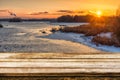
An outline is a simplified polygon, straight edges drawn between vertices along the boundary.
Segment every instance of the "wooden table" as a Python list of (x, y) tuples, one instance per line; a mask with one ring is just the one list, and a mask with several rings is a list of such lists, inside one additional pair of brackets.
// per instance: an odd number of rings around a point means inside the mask
[(38, 80), (36, 79), (43, 80), (73, 80), (71, 79), (78, 80), (84, 79), (91, 80), (98, 79), (107, 80), (111, 79), (120, 80), (120, 53), (101, 53), (103, 54), (97, 53), (91, 54), (83, 53), (85, 54), (65, 53), (0, 53), (0, 80), (8, 80), (6, 79), (13, 80), (34, 80)]

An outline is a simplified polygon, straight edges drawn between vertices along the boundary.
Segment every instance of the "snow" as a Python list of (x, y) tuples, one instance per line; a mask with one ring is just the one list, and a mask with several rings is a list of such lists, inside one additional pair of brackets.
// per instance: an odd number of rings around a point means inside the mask
[[(70, 41), (70, 37), (68, 40), (60, 39), (60, 40), (58, 39), (42, 38), (44, 36), (53, 35), (54, 38), (54, 34), (51, 33), (50, 30), (52, 27), (59, 27), (59, 25), (55, 25), (47, 22), (48, 23), (44, 22), (26, 22), (16, 23), (2, 22), (2, 23), (4, 26), (4, 28), (1, 28), (0, 31), (0, 52), (17, 52), (15, 53), (24, 52), (34, 52), (43, 53), (41, 52), (46, 53), (98, 53), (102, 51), (100, 50), (99, 50), (89, 47), (85, 45)], [(46, 31), (46, 33), (42, 33), (41, 31)]]
[[(93, 37), (92, 36), (88, 37), (84, 36), (84, 34), (68, 33), (56, 32), (56, 33), (46, 36), (40, 36), (43, 38), (58, 39), (59, 40), (60, 39), (74, 42), (79, 42), (77, 43), (83, 44), (90, 47), (95, 48), (99, 50), (105, 51), (108, 52), (120, 52), (120, 47), (110, 46), (104, 45), (100, 45), (99, 43), (98, 47), (95, 43), (91, 42), (91, 41)], [(111, 34), (110, 32), (109, 34)], [(102, 33), (102, 35), (103, 35), (103, 34)]]
[(72, 27), (82, 25), (87, 24), (89, 23), (71, 23), (59, 22), (61, 23), (55, 22), (57, 23), (51, 23), (51, 25), (63, 26), (66, 27), (67, 26)]
[(112, 34), (114, 33), (110, 32), (106, 32), (108, 33), (104, 33), (98, 34), (98, 36), (103, 37), (105, 37), (111, 39), (112, 38)]
[[(15, 23), (11, 23), (3, 22), (4, 28), (0, 29), (0, 52), (45, 52), (62, 53), (91, 53), (106, 52), (120, 52), (120, 47), (108, 46), (104, 45), (100, 45), (96, 46), (96, 44), (92, 42), (91, 41), (93, 37), (92, 36), (88, 37), (84, 36), (84, 34), (69, 33), (57, 32), (54, 33), (50, 32), (51, 28), (55, 27), (57, 28), (62, 26), (59, 25), (74, 26), (85, 24), (86, 23), (61, 23), (37, 22), (29, 22)], [(99, 36), (111, 38), (112, 33), (100, 33)], [(41, 33), (44, 31), (45, 31), (45, 33)]]

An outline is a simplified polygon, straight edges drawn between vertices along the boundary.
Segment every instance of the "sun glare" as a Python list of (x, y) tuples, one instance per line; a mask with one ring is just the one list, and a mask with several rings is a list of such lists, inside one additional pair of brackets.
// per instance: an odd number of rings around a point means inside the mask
[(102, 15), (102, 11), (98, 10), (97, 12), (96, 10), (96, 15), (99, 17), (103, 16)]

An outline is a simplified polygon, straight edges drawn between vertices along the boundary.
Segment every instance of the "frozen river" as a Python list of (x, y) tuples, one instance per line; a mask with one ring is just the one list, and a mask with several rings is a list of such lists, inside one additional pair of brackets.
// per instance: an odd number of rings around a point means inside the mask
[[(3, 26), (4, 24), (4, 28), (1, 28), (0, 31), (0, 52), (37, 52), (41, 53), (42, 52), (49, 53), (53, 52), (54, 53), (94, 53), (101, 52), (101, 51), (87, 46), (79, 43), (77, 43), (73, 41), (65, 40), (61, 38), (62, 39), (55, 39), (49, 38), (50, 35), (51, 37), (51, 33), (50, 32), (46, 33), (41, 33), (40, 30), (45, 29), (43, 30), (47, 29), (46, 30), (52, 27), (59, 27), (59, 25), (76, 26), (78, 26), (84, 23), (58, 23), (42, 22), (26, 22), (14, 23), (4, 22), (0, 22)], [(47, 37), (43, 37), (45, 36), (49, 36)], [(52, 36), (53, 38), (54, 36), (54, 35)]]

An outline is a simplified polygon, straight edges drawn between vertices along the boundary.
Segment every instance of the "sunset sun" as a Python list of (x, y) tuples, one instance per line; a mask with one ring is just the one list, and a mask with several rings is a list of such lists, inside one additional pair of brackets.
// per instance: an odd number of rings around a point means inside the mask
[(102, 15), (102, 11), (98, 10), (97, 12), (96, 10), (96, 15), (99, 17), (103, 16)]

